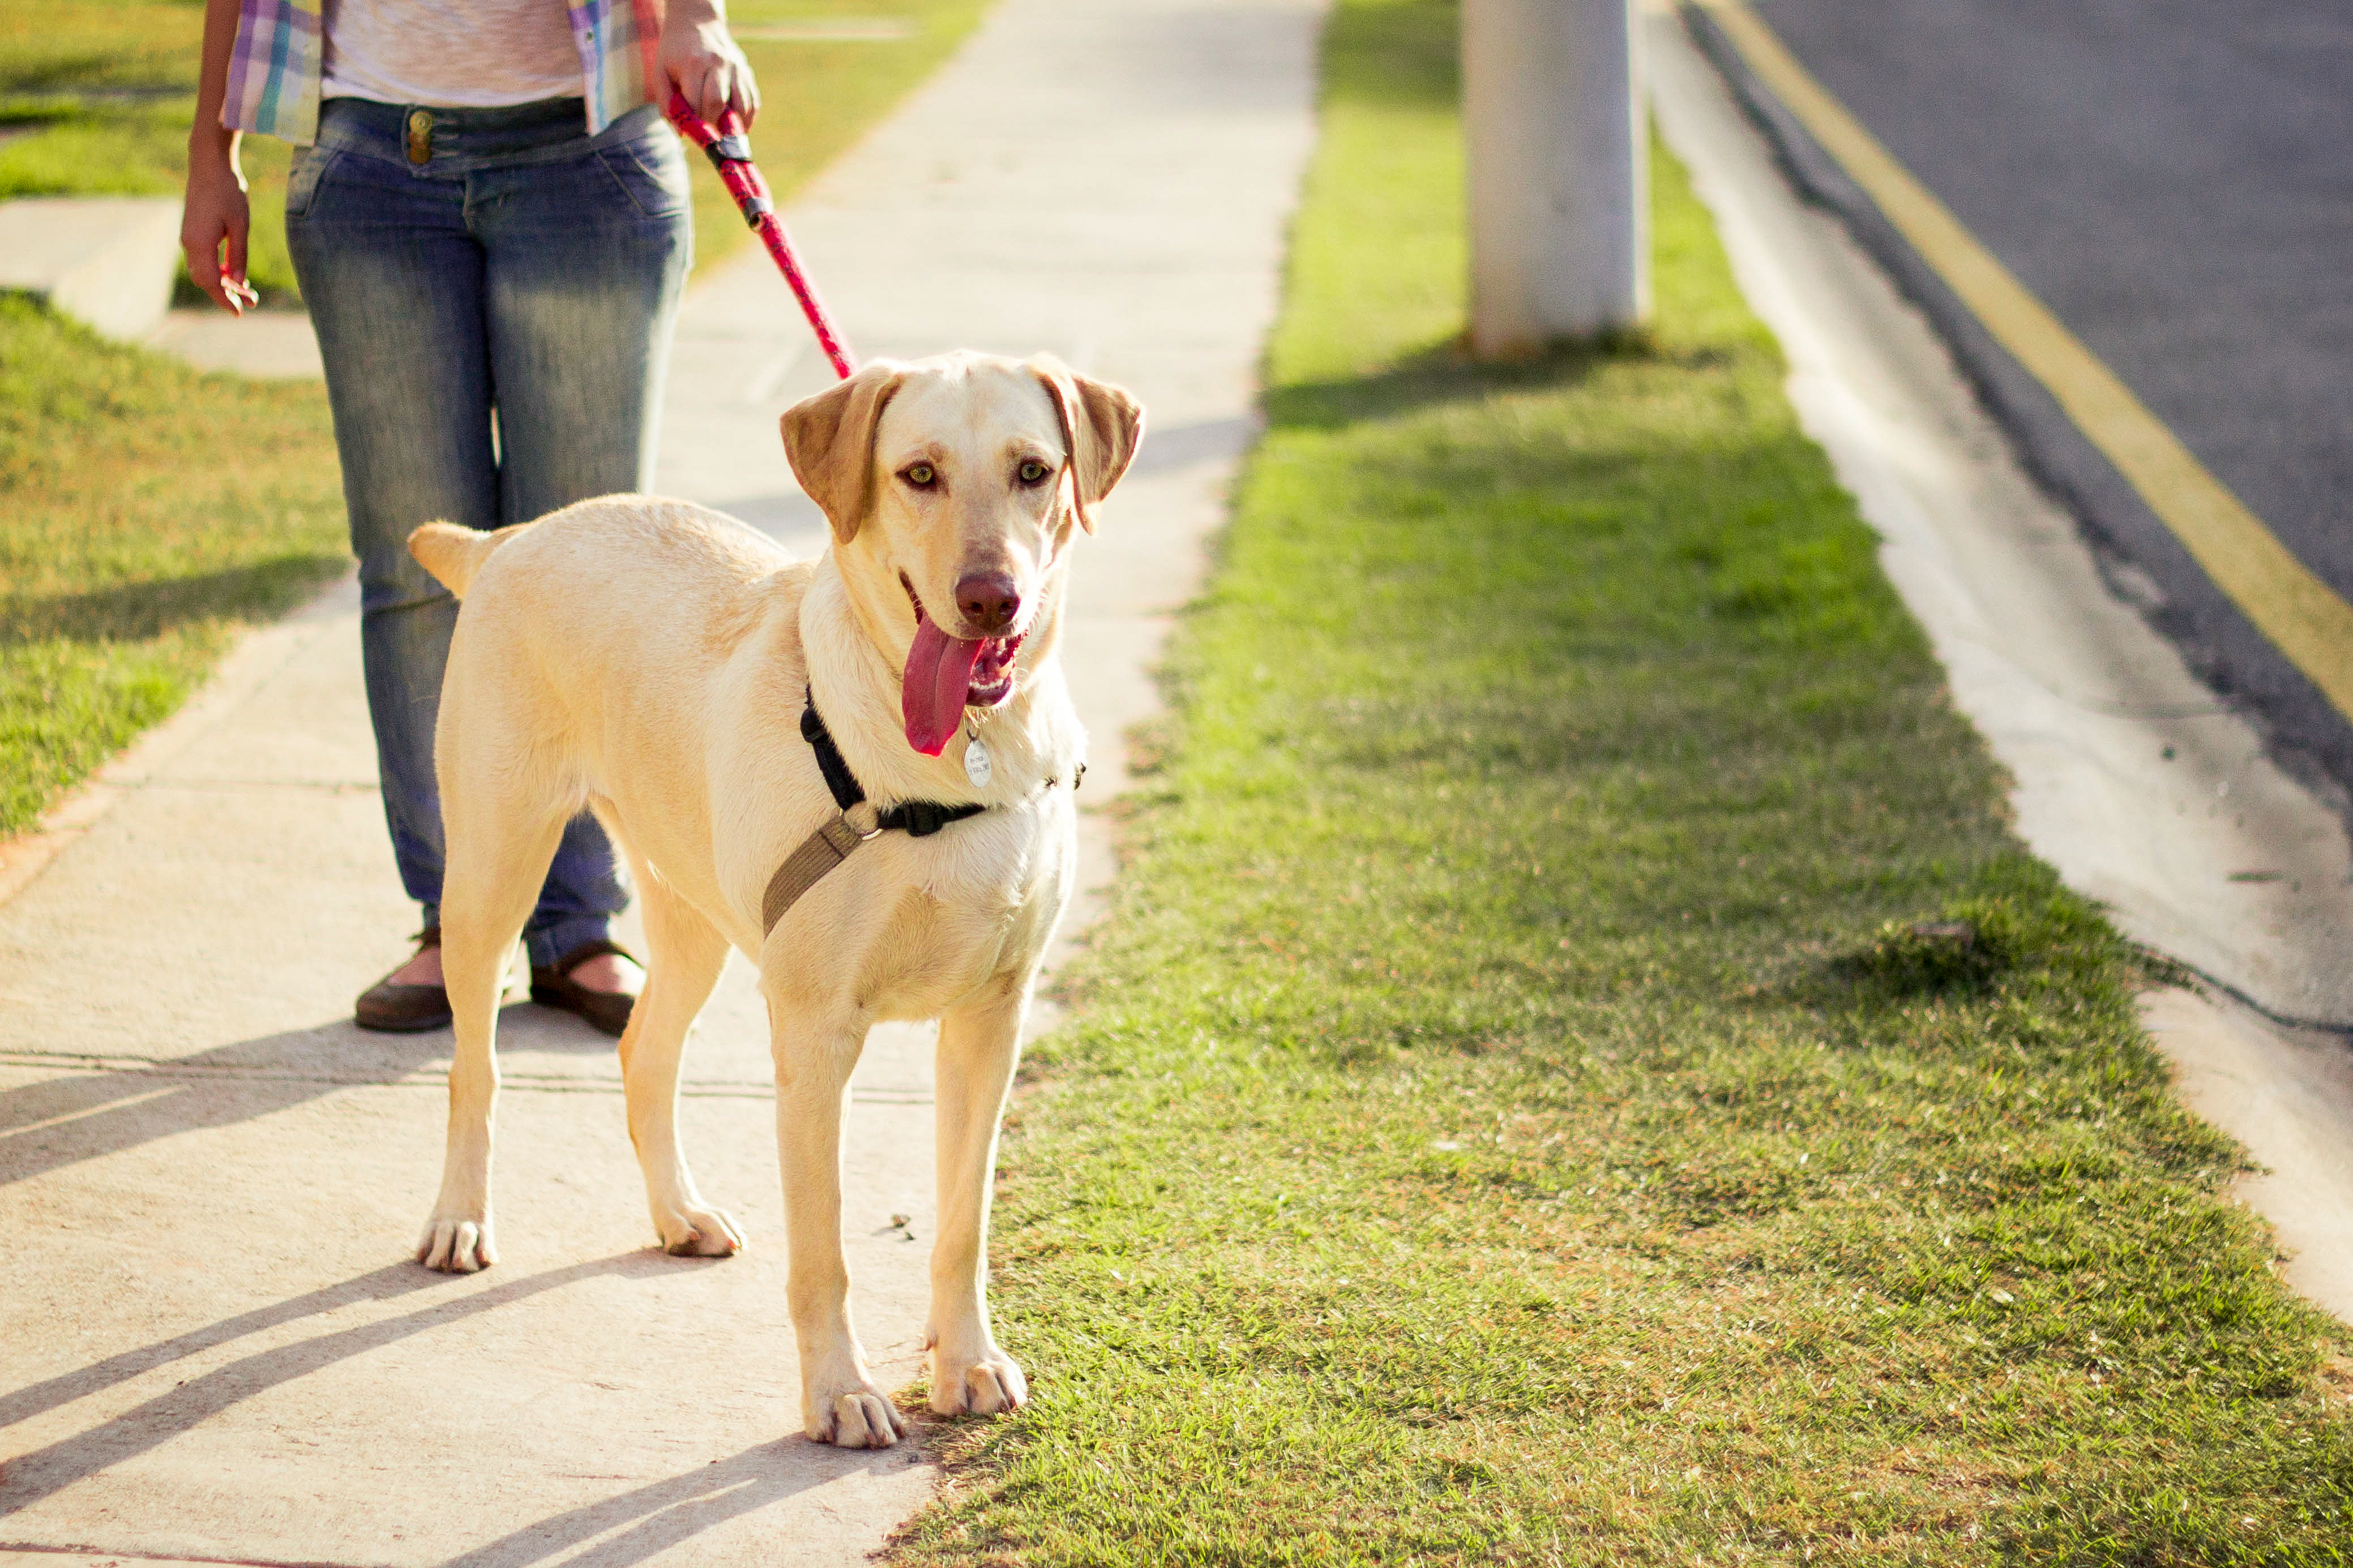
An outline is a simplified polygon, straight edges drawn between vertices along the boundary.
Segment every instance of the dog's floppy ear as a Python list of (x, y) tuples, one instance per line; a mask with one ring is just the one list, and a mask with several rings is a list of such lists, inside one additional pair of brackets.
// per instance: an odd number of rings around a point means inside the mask
[(781, 418), (781, 437), (792, 468), (804, 491), (825, 511), (839, 542), (847, 543), (854, 537), (873, 501), (873, 447), (877, 424), (885, 405), (904, 380), (905, 367), (897, 362), (877, 359), (845, 381), (789, 408)]
[(1145, 418), (1141, 405), (1124, 389), (1075, 373), (1051, 355), (1039, 354), (1026, 363), (1043, 384), (1055, 406), (1072, 468), (1077, 517), (1087, 532), (1095, 532), (1094, 506), (1110, 492), (1128, 468), (1142, 437)]

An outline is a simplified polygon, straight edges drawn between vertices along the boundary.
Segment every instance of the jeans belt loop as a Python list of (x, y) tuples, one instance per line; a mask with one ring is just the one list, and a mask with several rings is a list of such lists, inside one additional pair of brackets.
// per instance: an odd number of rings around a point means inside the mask
[(424, 165), (430, 161), (433, 121), (430, 112), (423, 108), (413, 108), (408, 114), (406, 122), (407, 157), (414, 165)]

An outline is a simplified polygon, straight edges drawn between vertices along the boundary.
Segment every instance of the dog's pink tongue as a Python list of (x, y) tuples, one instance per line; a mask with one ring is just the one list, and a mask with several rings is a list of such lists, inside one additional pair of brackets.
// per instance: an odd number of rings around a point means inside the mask
[(960, 724), (970, 687), (972, 672), (983, 648), (981, 641), (949, 638), (924, 613), (921, 617), (906, 664), (902, 685), (902, 714), (909, 745), (926, 755), (939, 756)]

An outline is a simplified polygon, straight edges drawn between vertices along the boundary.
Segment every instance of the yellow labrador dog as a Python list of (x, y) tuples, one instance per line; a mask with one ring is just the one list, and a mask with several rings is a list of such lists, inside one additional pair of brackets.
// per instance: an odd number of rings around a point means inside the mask
[(878, 363), (784, 416), (783, 438), (796, 474), (832, 524), (830, 548), (803, 562), (729, 520), (690, 504), (628, 495), (596, 500), (493, 534), (428, 523), (410, 538), (416, 558), (462, 598), (440, 705), (436, 754), (447, 836), (442, 953), (456, 1032), (445, 1176), (417, 1254), (431, 1268), (465, 1273), (496, 1262), (490, 1182), (496, 1014), (503, 970), (567, 818), (592, 807), (635, 870), (649, 948), (646, 987), (619, 1045), (628, 1121), (658, 1233), (672, 1254), (731, 1255), (744, 1244), (735, 1222), (700, 1195), (681, 1149), (673, 1113), (683, 1045), (732, 945), (757, 960), (769, 1012), (805, 1426), (809, 1436), (849, 1447), (891, 1445), (904, 1422), (871, 1381), (848, 1310), (839, 1183), (844, 1095), (872, 1023), (937, 1018), (938, 1220), (928, 1332), (934, 1411), (997, 1412), (1025, 1401), (1024, 1373), (994, 1342), (985, 1297), (985, 1248), (997, 1133), (1032, 981), (1071, 887), (1083, 738), (1057, 659), (1069, 553), (1136, 450), (1143, 415), (1128, 395), (1053, 363), (956, 353), (909, 363)]

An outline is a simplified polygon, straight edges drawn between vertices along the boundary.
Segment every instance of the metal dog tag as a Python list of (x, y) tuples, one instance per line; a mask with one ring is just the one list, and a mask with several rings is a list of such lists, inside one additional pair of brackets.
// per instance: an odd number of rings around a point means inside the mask
[(982, 742), (976, 736), (969, 739), (964, 756), (964, 767), (970, 784), (976, 788), (987, 788), (992, 775), (992, 763), (988, 752)]

